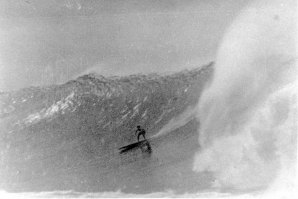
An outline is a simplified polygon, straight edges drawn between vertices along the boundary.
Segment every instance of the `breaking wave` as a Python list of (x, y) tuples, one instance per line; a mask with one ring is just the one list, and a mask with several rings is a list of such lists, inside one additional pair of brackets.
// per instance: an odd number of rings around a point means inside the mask
[(288, 188), (293, 188), (296, 159), (297, 131), (297, 82), (297, 53), (295, 43), (296, 31), (295, 27), (296, 11), (296, 1), (290, 1), (285, 2), (279, 0), (271, 1), (257, 1), (244, 11), (240, 15), (228, 30), (219, 49), (215, 67), (214, 78), (210, 86), (203, 93), (199, 104), (198, 117), (201, 123), (199, 134), (199, 141), (203, 150), (196, 153), (193, 169), (198, 172), (209, 171), (213, 173), (215, 178), (214, 186), (225, 188), (234, 188), (244, 190), (272, 186), (281, 189), (281, 183)]

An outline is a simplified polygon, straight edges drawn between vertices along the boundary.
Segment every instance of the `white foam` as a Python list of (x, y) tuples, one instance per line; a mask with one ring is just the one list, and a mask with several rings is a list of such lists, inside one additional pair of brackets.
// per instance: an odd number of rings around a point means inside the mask
[[(256, 1), (243, 11), (228, 30), (219, 49), (216, 61), (214, 77), (210, 86), (203, 92), (200, 102), (198, 115), (201, 125), (199, 132), (199, 140), (202, 150), (197, 152), (193, 167), (196, 172), (207, 171), (212, 171), (219, 187), (231, 187), (244, 190), (262, 187), (272, 184), (280, 184), (274, 188), (279, 188), (281, 184), (292, 184), (291, 176), (295, 173), (293, 167), (297, 153), (295, 149), (298, 141), (294, 139), (297, 132), (297, 93), (298, 89), (296, 80), (297, 76), (296, 27), (296, 1), (268, 0)], [(276, 183), (279, 179), (288, 180)], [(286, 175), (291, 178), (280, 177)], [(287, 174), (287, 170), (291, 175)]]

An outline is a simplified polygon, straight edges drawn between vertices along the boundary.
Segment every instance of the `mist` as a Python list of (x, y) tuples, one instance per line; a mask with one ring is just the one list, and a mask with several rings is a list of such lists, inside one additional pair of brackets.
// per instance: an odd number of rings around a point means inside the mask
[(244, 190), (271, 186), (279, 189), (287, 184), (287, 188), (292, 188), (295, 170), (297, 137), (297, 77), (296, 24), (296, 1), (265, 0), (256, 1), (244, 9), (228, 29), (222, 41), (217, 53), (214, 78), (211, 84), (203, 93), (199, 103), (197, 116), (200, 121), (200, 128), (198, 132), (198, 140), (203, 149), (196, 154), (192, 170), (198, 172), (208, 171), (214, 173), (214, 187), (223, 188), (232, 188)]
[(189, 107), (185, 109), (185, 111), (176, 117), (172, 118), (159, 132), (152, 136), (152, 138), (154, 137), (158, 137), (164, 135), (173, 131), (180, 127), (184, 126), (186, 124), (190, 121), (195, 118), (196, 114), (196, 107), (190, 106)]

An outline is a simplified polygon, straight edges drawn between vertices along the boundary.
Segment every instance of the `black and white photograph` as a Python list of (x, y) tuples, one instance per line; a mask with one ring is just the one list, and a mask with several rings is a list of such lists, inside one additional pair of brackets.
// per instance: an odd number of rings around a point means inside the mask
[(298, 0), (0, 0), (0, 198), (203, 198), (266, 198), (289, 199), (298, 198), (297, 157), (298, 110)]

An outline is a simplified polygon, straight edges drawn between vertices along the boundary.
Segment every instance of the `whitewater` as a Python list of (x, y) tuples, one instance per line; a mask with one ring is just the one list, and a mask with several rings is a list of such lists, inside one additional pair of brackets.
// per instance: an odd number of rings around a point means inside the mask
[(198, 172), (211, 171), (215, 176), (214, 187), (233, 188), (244, 190), (254, 189), (260, 187), (268, 187), (268, 192), (292, 194), (295, 189), (296, 174), (297, 138), (297, 49), (296, 42), (297, 28), (296, 24), (297, 14), (297, 1), (271, 1), (265, 0), (255, 2), (241, 13), (228, 30), (218, 51), (214, 77), (211, 85), (203, 92), (198, 109), (198, 117), (201, 123), (198, 140), (203, 150), (196, 153), (193, 169)]

